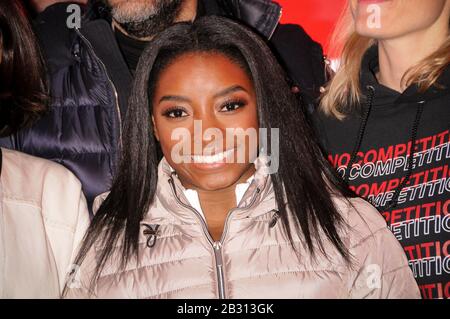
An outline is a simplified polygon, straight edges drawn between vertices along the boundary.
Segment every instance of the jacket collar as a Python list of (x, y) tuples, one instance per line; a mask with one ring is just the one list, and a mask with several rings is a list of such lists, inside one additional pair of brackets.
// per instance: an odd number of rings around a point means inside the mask
[[(197, 223), (199, 214), (190, 206), (189, 202), (184, 194), (184, 188), (176, 174), (172, 169), (164, 157), (158, 167), (158, 183), (156, 195), (156, 206), (161, 205), (150, 210), (149, 214), (154, 215), (151, 213), (161, 214), (161, 208), (163, 208), (162, 212), (169, 212), (175, 219), (179, 219), (186, 223)], [(244, 195), (238, 206), (233, 213), (233, 219), (255, 218), (269, 211), (274, 208), (275, 199), (272, 184), (270, 179), (270, 175), (266, 174), (266, 166), (262, 158), (258, 158), (255, 162), (256, 172), (253, 180)], [(152, 220), (157, 216), (149, 216)]]
[(282, 13), (282, 7), (278, 4), (270, 0), (199, 0), (200, 3), (203, 3), (206, 9), (206, 15), (219, 15), (229, 17), (240, 21), (255, 30), (267, 39), (270, 39), (279, 23)]

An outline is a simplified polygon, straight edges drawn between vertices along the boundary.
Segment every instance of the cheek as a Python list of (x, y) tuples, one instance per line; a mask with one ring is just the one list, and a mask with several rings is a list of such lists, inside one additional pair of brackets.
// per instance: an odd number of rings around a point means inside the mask
[(162, 117), (155, 117), (155, 132), (158, 136), (160, 145), (164, 155), (166, 159), (170, 159), (172, 150), (183, 140), (180, 136), (185, 136), (189, 128), (186, 123), (171, 123)]
[(170, 153), (170, 151), (176, 143), (176, 141), (172, 141), (172, 131), (170, 131), (166, 129), (163, 129), (159, 131), (159, 142), (160, 144), (165, 157), (169, 157), (168, 156)]
[(253, 162), (256, 157), (258, 152), (259, 140), (259, 124), (256, 107), (253, 108), (247, 108), (247, 114), (239, 119), (236, 119), (233, 127), (240, 129), (242, 129), (241, 133), (245, 135), (241, 136), (239, 132), (234, 142), (235, 142), (238, 149), (245, 148), (245, 154), (241, 153), (236, 155), (236, 161), (239, 163), (244, 163)]
[(251, 126), (252, 127), (257, 128), (255, 129), (259, 128), (259, 122), (257, 108), (255, 105), (253, 109), (251, 112), (251, 116), (249, 118), (249, 123)]
[[(252, 106), (247, 108), (246, 110), (237, 116), (230, 117), (228, 125), (223, 125), (224, 127), (236, 129), (234, 131), (237, 136), (234, 141), (235, 143), (240, 144), (244, 143), (247, 154), (250, 147), (258, 146), (259, 136), (259, 124), (256, 107)], [(226, 137), (228, 140), (229, 138), (227, 135)], [(232, 142), (227, 140), (228, 143)]]
[(236, 128), (240, 128), (244, 129), (251, 128), (258, 129), (259, 127), (257, 109), (256, 105), (252, 104), (246, 107), (238, 116), (234, 116), (230, 117), (228, 121), (229, 123), (229, 127)]
[(404, 11), (407, 14), (404, 14), (405, 18), (409, 16), (410, 27), (416, 29), (422, 29), (430, 27), (434, 23), (440, 18), (444, 10), (446, 4), (446, 0), (435, 0), (431, 1), (415, 0), (410, 1), (402, 0), (405, 2)]

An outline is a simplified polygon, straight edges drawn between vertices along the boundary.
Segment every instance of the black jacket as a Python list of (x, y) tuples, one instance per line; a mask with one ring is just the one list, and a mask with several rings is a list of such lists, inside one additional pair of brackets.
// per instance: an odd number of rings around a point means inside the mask
[[(50, 112), (29, 129), (25, 129), (11, 137), (0, 140), (0, 146), (11, 148), (61, 163), (75, 173), (81, 181), (89, 203), (99, 194), (109, 189), (117, 166), (117, 156), (121, 141), (121, 132), (122, 120), (125, 116), (128, 96), (131, 88), (132, 75), (122, 55), (111, 26), (111, 18), (108, 11), (100, 1), (90, 2), (84, 13), (80, 30), (66, 28), (67, 11), (67, 3), (57, 4), (49, 7), (36, 18), (36, 27), (48, 64), (52, 98)], [(324, 82), (322, 51), (320, 45), (313, 41), (298, 25), (279, 25), (281, 14), (281, 7), (272, 1), (264, 0), (199, 0), (199, 15), (218, 15), (230, 17), (241, 21), (270, 41), (275, 53), (286, 68), (294, 85), (301, 87), (305, 100), (312, 101), (318, 89)]]

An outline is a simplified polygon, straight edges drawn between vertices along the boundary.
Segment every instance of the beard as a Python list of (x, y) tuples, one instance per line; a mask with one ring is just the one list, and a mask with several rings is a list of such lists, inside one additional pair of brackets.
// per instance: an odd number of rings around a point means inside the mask
[(111, 10), (111, 14), (113, 18), (128, 34), (138, 38), (152, 37), (169, 27), (174, 23), (180, 12), (183, 0), (106, 0), (107, 4)]

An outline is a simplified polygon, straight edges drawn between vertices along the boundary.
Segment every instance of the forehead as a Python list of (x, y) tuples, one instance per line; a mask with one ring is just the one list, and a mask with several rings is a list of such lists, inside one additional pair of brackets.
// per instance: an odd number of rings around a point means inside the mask
[(161, 72), (156, 87), (156, 94), (162, 90), (173, 89), (181, 90), (185, 89), (189, 91), (201, 90), (204, 94), (209, 91), (219, 90), (227, 86), (236, 85), (240, 85), (250, 90), (253, 90), (253, 84), (246, 71), (243, 67), (223, 54), (219, 53), (201, 53), (190, 53), (184, 54), (176, 58)]

